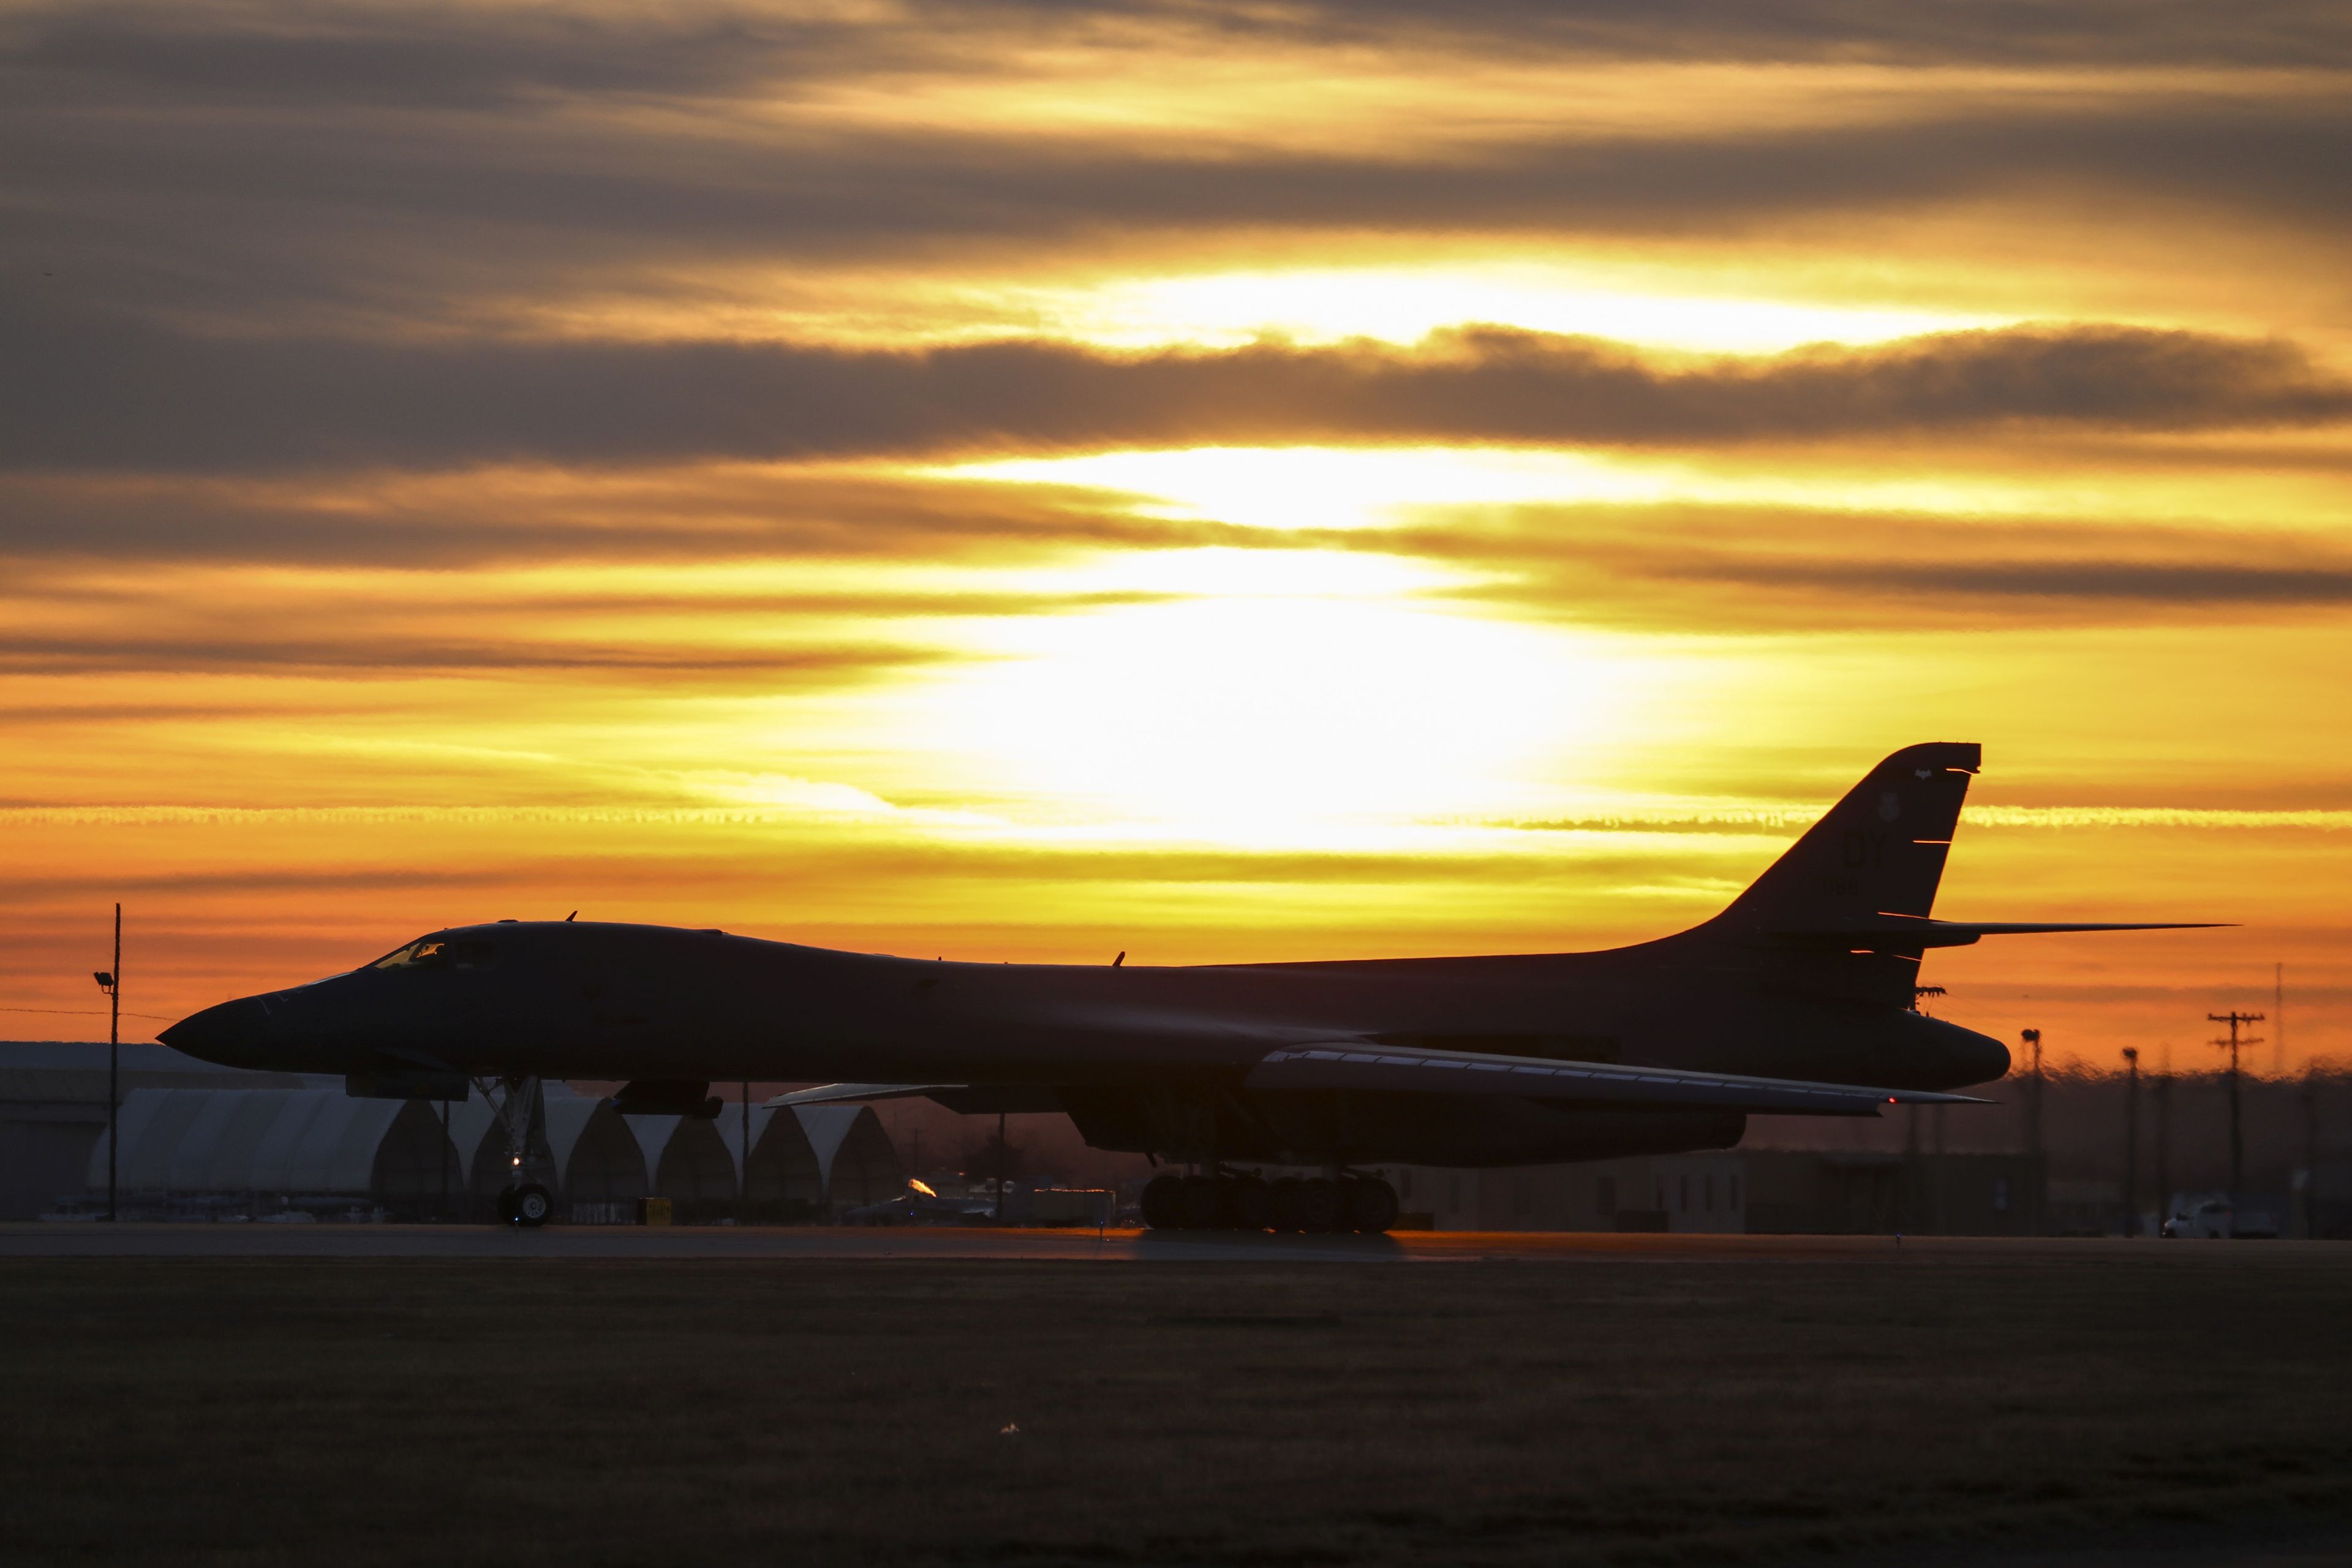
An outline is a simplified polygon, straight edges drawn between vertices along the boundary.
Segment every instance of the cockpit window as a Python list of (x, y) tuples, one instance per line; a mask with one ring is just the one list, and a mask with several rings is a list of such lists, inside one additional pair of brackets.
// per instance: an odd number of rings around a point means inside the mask
[(374, 962), (370, 967), (381, 970), (453, 967), (468, 968), (488, 966), (497, 960), (498, 943), (478, 939), (453, 939), (444, 934), (421, 939)]
[(377, 969), (393, 969), (445, 966), (449, 961), (450, 942), (444, 936), (433, 936), (417, 941), (376, 962), (373, 966)]

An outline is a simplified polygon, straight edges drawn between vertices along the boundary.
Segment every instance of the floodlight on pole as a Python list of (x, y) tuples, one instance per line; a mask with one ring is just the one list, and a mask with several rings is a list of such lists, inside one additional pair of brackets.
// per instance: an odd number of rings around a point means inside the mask
[(2030, 1048), (2032, 1064), (2028, 1110), (2027, 1142), (2031, 1183), (2029, 1218), (2031, 1232), (2040, 1234), (2046, 1205), (2046, 1164), (2043, 1149), (2043, 1109), (2042, 1035), (2039, 1027), (2021, 1030), (2021, 1043)]
[(114, 905), (113, 964), (110, 971), (95, 972), (92, 977), (110, 999), (110, 1051), (108, 1141), (108, 1194), (107, 1220), (113, 1223), (118, 1218), (119, 1109), (121, 1100), (119, 1060), (120, 981), (121, 967), (121, 907), (119, 901)]
[(2126, 1067), (2123, 1232), (2126, 1237), (2139, 1235), (2139, 1213), (2137, 1190), (2138, 1140), (2139, 1050), (2127, 1047), (2120, 1052)]

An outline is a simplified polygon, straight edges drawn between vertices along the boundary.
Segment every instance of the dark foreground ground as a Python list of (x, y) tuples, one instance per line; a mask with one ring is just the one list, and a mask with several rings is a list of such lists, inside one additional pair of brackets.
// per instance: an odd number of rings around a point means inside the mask
[(2339, 1248), (2109, 1247), (1641, 1251), (1416, 1269), (1258, 1260), (1118, 1268), (1012, 1260), (16, 1258), (0, 1261), (0, 1560), (12, 1563), (1225, 1563), (1713, 1562), (2315, 1563), (2352, 1561), (2352, 1255)]

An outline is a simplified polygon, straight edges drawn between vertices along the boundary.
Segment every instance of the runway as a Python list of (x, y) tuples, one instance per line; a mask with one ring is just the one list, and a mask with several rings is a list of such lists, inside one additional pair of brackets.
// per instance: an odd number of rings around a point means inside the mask
[(2106, 1238), (1927, 1237), (1500, 1232), (1411, 1232), (1383, 1237), (928, 1227), (551, 1226), (534, 1231), (492, 1226), (97, 1223), (0, 1225), (0, 1258), (167, 1258), (698, 1260), (801, 1258), (867, 1261), (1399, 1263), (1852, 1260), (1875, 1257), (1909, 1261), (2156, 1260), (2180, 1267), (2271, 1265), (2352, 1258), (2352, 1242), (2178, 1242)]
[[(2270, 1568), (2347, 1559), (2352, 1461), (2340, 1391), (2352, 1377), (2352, 1245), (1411, 1232), (1387, 1240), (1055, 1231), (51, 1224), (0, 1226), (0, 1380), (37, 1419), (0, 1425), (16, 1560), (131, 1563), (173, 1552), (268, 1567), (331, 1558), (349, 1568), (423, 1561), (977, 1563), (1475, 1563), (1485, 1568), (1633, 1562), (1832, 1562), (1926, 1568)], [(1349, 1269), (1392, 1260), (1487, 1267)]]

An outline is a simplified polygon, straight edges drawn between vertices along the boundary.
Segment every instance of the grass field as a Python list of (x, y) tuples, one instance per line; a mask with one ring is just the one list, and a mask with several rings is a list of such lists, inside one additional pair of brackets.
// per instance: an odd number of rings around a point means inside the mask
[(1424, 1266), (85, 1260), (0, 1263), (0, 1380), (7, 1391), (0, 1557), (12, 1563), (1513, 1563), (1889, 1556), (1953, 1542), (2036, 1543), (2098, 1526), (2352, 1518), (2352, 1258), (2247, 1250), (2242, 1266), (2186, 1268), (2123, 1249), (2111, 1260), (1868, 1257)]

